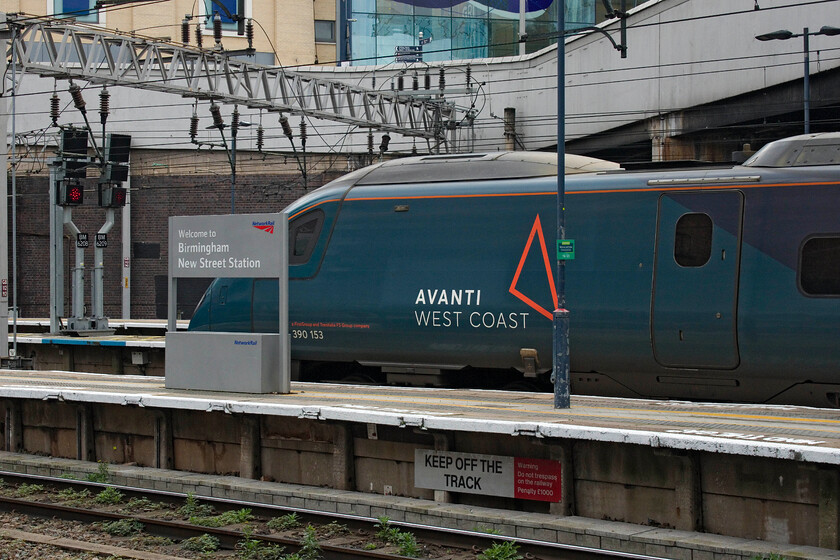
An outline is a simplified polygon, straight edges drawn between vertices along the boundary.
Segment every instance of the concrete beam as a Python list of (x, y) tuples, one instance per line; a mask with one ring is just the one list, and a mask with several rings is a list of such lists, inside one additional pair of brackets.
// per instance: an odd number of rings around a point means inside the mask
[(702, 517), (702, 494), (699, 458), (694, 454), (680, 456), (675, 454), (674, 459), (675, 498), (676, 506), (674, 527), (678, 530), (691, 531), (702, 531), (703, 522)]
[(355, 490), (355, 453), (352, 430), (348, 424), (344, 423), (336, 423), (333, 427), (334, 448), (333, 455), (333, 474), (334, 488), (341, 490)]
[(171, 410), (161, 410), (156, 414), (155, 423), (155, 447), (156, 451), (155, 462), (155, 468), (174, 469), (174, 441), (172, 415)]
[(240, 429), (240, 477), (251, 479), (259, 479), (262, 475), (261, 452), (261, 439), (260, 420), (258, 416), (241, 416)]
[(23, 437), (22, 408), (21, 403), (15, 399), (7, 399), (5, 402), (5, 450), (13, 452), (19, 452), (23, 451)]
[[(451, 434), (438, 432), (433, 434), (434, 438), (434, 449), (437, 451), (449, 451), (453, 446), (454, 439)], [(434, 501), (442, 503), (456, 503), (451, 492), (443, 490), (434, 490)]]
[(82, 404), (77, 407), (76, 414), (76, 419), (77, 459), (87, 461), (95, 462), (96, 458), (93, 407), (87, 404)]
[(835, 469), (819, 469), (819, 500), (818, 505), (819, 511), (818, 516), (819, 520), (818, 547), (836, 550), (840, 547), (840, 473)]
[(575, 515), (574, 470), (574, 464), (573, 443), (569, 440), (564, 440), (557, 443), (549, 445), (550, 458), (560, 462), (561, 466), (561, 501), (557, 503), (551, 503), (549, 507), (549, 512), (554, 515), (561, 516), (571, 516)]

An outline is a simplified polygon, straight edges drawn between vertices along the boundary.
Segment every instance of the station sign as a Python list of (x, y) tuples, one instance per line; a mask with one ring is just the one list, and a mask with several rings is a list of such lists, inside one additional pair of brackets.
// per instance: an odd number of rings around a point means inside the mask
[(422, 62), (423, 59), (422, 54), (422, 46), (395, 46), (395, 61), (408, 63), (415, 62)]
[(552, 502), (561, 502), (561, 471), (560, 462), (551, 460), (440, 451), (425, 449), (415, 449), (415, 486), (420, 488)]
[(272, 214), (242, 214), (203, 216), (170, 217), (169, 232), (169, 269), (172, 277), (214, 278), (219, 277), (276, 278), (280, 276), (281, 237), (277, 230), (288, 227), (282, 213)]

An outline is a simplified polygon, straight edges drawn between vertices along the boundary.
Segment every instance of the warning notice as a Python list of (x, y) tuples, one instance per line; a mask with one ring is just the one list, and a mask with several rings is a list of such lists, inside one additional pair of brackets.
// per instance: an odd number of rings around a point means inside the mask
[(518, 498), (554, 502), (561, 502), (561, 471), (559, 462), (550, 460), (515, 458), (515, 472), (514, 497)]
[(559, 502), (561, 498), (561, 489), (560, 462), (549, 460), (437, 451), (418, 448), (415, 452), (415, 487), (466, 493), (490, 495), (542, 501)]

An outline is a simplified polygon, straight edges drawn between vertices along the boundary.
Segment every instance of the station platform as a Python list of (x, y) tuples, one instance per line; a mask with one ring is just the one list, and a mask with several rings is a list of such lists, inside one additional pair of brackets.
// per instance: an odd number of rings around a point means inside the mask
[[(396, 520), (416, 521), (412, 514), (437, 503), (434, 523), (462, 528), (460, 513), (476, 525), (473, 511), (496, 511), (509, 535), (532, 534), (551, 525), (550, 536), (574, 544), (591, 542), (597, 532), (599, 545), (626, 552), (661, 551), (660, 556), (678, 558), (752, 558), (760, 551), (806, 558), (838, 557), (840, 519), (840, 411), (779, 405), (715, 404), (573, 396), (571, 409), (554, 410), (552, 394), (293, 383), (291, 394), (252, 395), (165, 389), (163, 377), (0, 370), (0, 401), (5, 409), (5, 451), (90, 462), (98, 461), (212, 475), (236, 473), (239, 479), (298, 485), (312, 492), (338, 491), (342, 509), (369, 502), (364, 496), (386, 496), (397, 505), (381, 514)], [(445, 488), (423, 483), (421, 474), (450, 458), (503, 461), (509, 458), (533, 464), (556, 465), (560, 480), (556, 496), (550, 500), (488, 492), (471, 493), (457, 485)]]
[[(9, 322), (10, 342), (17, 350), (17, 356), (24, 359), (34, 370), (51, 370), (55, 369), (84, 372), (163, 376), (165, 368), (165, 335), (167, 328), (166, 320), (109, 319), (109, 327), (115, 330), (114, 334), (78, 336), (50, 333), (50, 320), (46, 318), (20, 318)], [(190, 321), (177, 321), (177, 330), (187, 330)]]

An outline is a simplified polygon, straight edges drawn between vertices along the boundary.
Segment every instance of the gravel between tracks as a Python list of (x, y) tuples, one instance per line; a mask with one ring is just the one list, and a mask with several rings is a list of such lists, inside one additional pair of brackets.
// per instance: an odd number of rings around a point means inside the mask
[[(185, 550), (181, 543), (140, 532), (132, 536), (116, 536), (106, 533), (99, 525), (56, 519), (48, 519), (12, 512), (0, 514), (0, 560), (37, 560), (90, 559), (107, 558), (111, 560), (126, 558), (146, 560), (247, 558), (259, 560), (260, 556), (249, 556), (228, 549), (210, 553)], [(378, 553), (399, 555), (399, 547), (387, 544), (373, 534), (357, 533), (338, 529), (339, 525), (315, 527), (318, 544), (338, 546), (361, 550), (374, 550)], [(440, 546), (429, 542), (417, 542), (417, 558), (425, 560), (474, 560), (475, 551)], [(255, 519), (249, 522), (224, 527), (228, 529), (242, 531), (252, 529), (255, 536), (270, 534), (302, 542), (306, 529), (302, 527), (275, 532), (268, 528), (266, 519)], [(148, 511), (131, 511), (142, 516), (169, 519), (180, 518), (173, 506), (150, 507)], [(92, 509), (126, 513), (125, 503), (108, 506), (101, 506), (92, 502), (73, 506)], [(34, 502), (62, 502), (54, 492), (40, 492), (25, 498)], [(16, 495), (13, 488), (5, 486), (0, 492), (7, 495)]]

